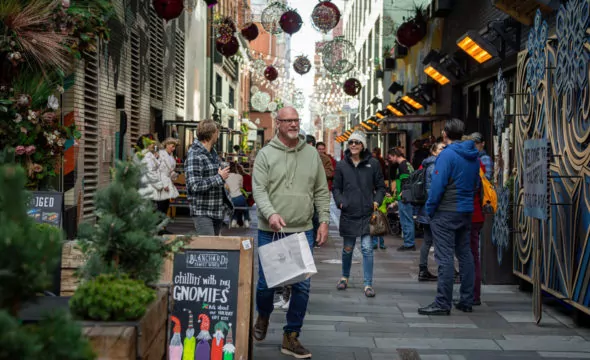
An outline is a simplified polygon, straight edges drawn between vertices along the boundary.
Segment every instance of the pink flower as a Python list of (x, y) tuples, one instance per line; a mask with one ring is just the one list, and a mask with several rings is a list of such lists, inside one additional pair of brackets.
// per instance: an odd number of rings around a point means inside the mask
[(29, 145), (31, 146), (27, 146), (25, 150), (27, 155), (31, 155), (36, 151), (36, 147), (33, 145)]
[(17, 155), (22, 155), (26, 153), (26, 150), (25, 146), (20, 145), (16, 147), (15, 151)]
[(47, 112), (42, 115), (44, 121), (48, 123), (53, 123), (56, 117), (56, 114), (53, 112)]
[(22, 107), (28, 107), (30, 104), (32, 100), (30, 96), (25, 94), (22, 94), (18, 97), (17, 102), (17, 106)]
[(43, 166), (39, 164), (34, 163), (32, 168), (34, 172), (39, 173), (43, 171)]
[(70, 4), (70, 0), (62, 0), (62, 6), (65, 8), (69, 8)]

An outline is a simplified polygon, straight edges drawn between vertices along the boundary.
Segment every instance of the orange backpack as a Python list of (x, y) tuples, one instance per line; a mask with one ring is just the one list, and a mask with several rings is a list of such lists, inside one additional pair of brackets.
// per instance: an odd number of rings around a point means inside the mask
[(482, 209), (486, 212), (491, 213), (495, 213), (498, 207), (498, 203), (497, 194), (491, 182), (486, 178), (484, 170), (480, 168), (480, 176), (482, 184), (481, 194), (482, 202)]

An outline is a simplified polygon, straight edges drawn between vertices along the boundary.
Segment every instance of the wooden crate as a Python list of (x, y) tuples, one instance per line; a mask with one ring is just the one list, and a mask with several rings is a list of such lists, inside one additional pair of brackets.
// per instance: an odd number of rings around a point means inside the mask
[(166, 354), (166, 342), (168, 295), (168, 290), (159, 290), (157, 298), (148, 308), (145, 315), (136, 323), (84, 322), (83, 327), (84, 335), (88, 338), (99, 360), (121, 360), (154, 359), (162, 360)]
[(72, 296), (78, 285), (79, 281), (75, 275), (75, 272), (85, 263), (86, 259), (77, 245), (77, 241), (66, 241), (62, 248), (61, 271), (60, 292), (60, 296)]

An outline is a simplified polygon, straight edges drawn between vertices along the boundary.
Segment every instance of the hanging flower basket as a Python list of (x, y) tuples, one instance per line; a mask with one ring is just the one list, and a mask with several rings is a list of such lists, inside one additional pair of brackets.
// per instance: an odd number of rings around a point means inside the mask
[(177, 18), (182, 12), (184, 8), (184, 0), (153, 0), (152, 4), (157, 15), (163, 19), (167, 21)]
[(422, 9), (418, 7), (415, 17), (406, 21), (398, 28), (397, 35), (397, 41), (402, 45), (409, 48), (415, 45), (419, 42), (426, 36), (427, 32), (427, 21)]

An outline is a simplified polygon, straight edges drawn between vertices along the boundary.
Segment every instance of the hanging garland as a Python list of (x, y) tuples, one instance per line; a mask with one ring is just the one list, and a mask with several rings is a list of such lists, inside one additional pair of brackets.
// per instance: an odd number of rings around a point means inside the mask
[(261, 23), (264, 29), (269, 33), (275, 35), (280, 33), (283, 31), (279, 23), (281, 17), (288, 9), (285, 5), (279, 2), (274, 2), (264, 9), (261, 15)]
[(310, 61), (307, 57), (308, 56), (301, 55), (297, 56), (293, 64), (293, 67), (296, 73), (303, 75), (307, 73), (311, 70), (312, 65)]
[(282, 14), (279, 21), (280, 26), (283, 31), (288, 34), (291, 35), (297, 32), (301, 29), (303, 22), (301, 17), (296, 10), (290, 9)]
[(350, 41), (346, 40), (341, 36), (325, 44), (322, 50), (322, 55), (324, 67), (332, 74), (344, 74), (349, 72), (354, 69), (356, 61), (356, 54), (354, 46)]
[(311, 16), (312, 24), (315, 29), (323, 33), (327, 33), (331, 30), (335, 28), (340, 21), (341, 15), (340, 11), (337, 6), (328, 0), (329, 1), (322, 1), (314, 7)]
[(343, 85), (343, 89), (346, 94), (350, 96), (354, 96), (358, 95), (362, 87), (362, 86), (359, 80), (355, 78), (350, 78), (345, 81)]

